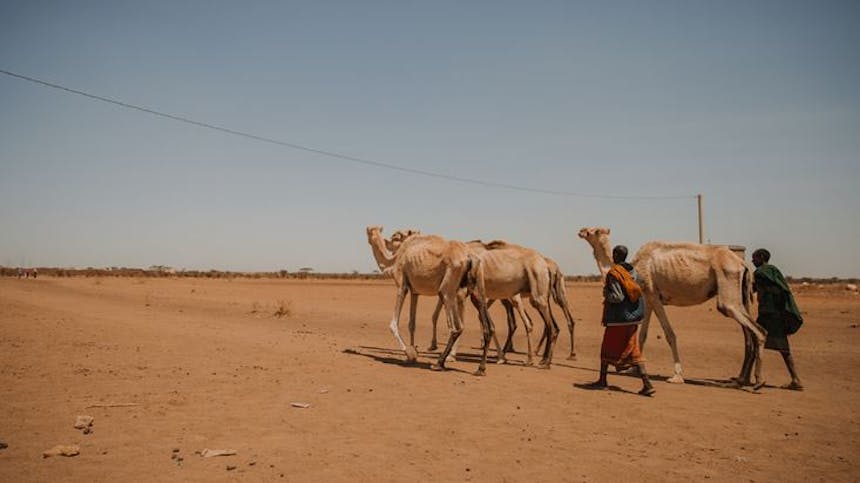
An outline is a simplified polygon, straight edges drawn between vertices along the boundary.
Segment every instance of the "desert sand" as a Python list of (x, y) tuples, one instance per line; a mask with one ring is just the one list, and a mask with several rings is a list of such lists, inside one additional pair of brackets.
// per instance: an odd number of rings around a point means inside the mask
[[(766, 351), (763, 358), (767, 386), (758, 393), (725, 387), (720, 383), (737, 374), (742, 360), (743, 338), (737, 323), (718, 314), (712, 302), (689, 308), (668, 307), (678, 338), (687, 384), (664, 383), (672, 371), (671, 354), (655, 318), (645, 353), (658, 393), (652, 398), (638, 396), (639, 382), (635, 377), (610, 374), (611, 391), (590, 391), (574, 386), (597, 378), (600, 336), (600, 287), (593, 283), (567, 283), (576, 322), (578, 360), (565, 360), (570, 343), (563, 327), (551, 370), (523, 367), (524, 353), (510, 355), (510, 365), (489, 365), (486, 377), (474, 377), (480, 340), (475, 310), (468, 307), (460, 359), (445, 372), (430, 371), (429, 317), (436, 300), (421, 298), (417, 336), (419, 363), (408, 366), (388, 329), (395, 295), (393, 281), (44, 277), (37, 279), (0, 278), (0, 442), (0, 481), (705, 481), (857, 481), (860, 477), (860, 375), (860, 296), (838, 285), (794, 287), (806, 324), (790, 341), (806, 391), (779, 389), (789, 379), (779, 353)], [(79, 455), (43, 458), (43, 452), (59, 445), (78, 445)], [(94, 417), (89, 435), (73, 427), (80, 414)], [(203, 458), (200, 451), (230, 448), (236, 455)], [(501, 335), (506, 333), (501, 307), (492, 307)], [(522, 327), (515, 338), (516, 349), (526, 348)], [(406, 309), (401, 330), (406, 336)]]

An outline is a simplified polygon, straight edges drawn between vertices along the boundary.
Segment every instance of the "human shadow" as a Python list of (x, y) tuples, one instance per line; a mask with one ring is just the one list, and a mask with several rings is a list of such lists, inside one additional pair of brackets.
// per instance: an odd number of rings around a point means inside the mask
[(640, 395), (636, 392), (632, 391), (613, 385), (609, 384), (603, 387), (596, 387), (591, 384), (593, 383), (573, 383), (573, 386), (577, 388), (589, 391), (599, 392), (603, 391), (610, 392), (617, 392), (634, 395)]
[[(756, 394), (760, 394), (760, 389), (765, 388), (774, 388), (775, 386), (766, 384), (756, 389), (753, 385), (749, 384), (741, 385), (733, 378), (728, 379), (710, 378), (695, 378), (684, 376), (684, 384), (695, 386), (708, 387), (723, 389), (740, 390)], [(614, 376), (627, 377), (639, 379), (640, 377), (633, 368), (613, 373)], [(666, 382), (672, 377), (658, 374), (649, 373), (648, 376), (652, 381), (659, 381)]]

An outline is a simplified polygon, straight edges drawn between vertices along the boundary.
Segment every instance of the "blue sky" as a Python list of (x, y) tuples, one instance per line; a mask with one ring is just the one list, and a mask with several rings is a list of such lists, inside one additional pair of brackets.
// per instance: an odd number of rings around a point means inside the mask
[(619, 199), (552, 195), (469, 184), (372, 167), (187, 125), (0, 75), (0, 264), (43, 266), (146, 266), (160, 264), (191, 269), (369, 271), (375, 268), (364, 234), (364, 226), (411, 227), (457, 239), (500, 238), (539, 249), (572, 274), (596, 272), (589, 247), (575, 236), (581, 226), (609, 226), (615, 241), (635, 249), (648, 240), (697, 240), (695, 193), (704, 194), (706, 239), (770, 249), (778, 266), (789, 275), (860, 277), (859, 228), (855, 213), (860, 205), (860, 3), (852, 1), (600, 2), (0, 2), (0, 69), (180, 116), (295, 144), (418, 170), (538, 189), (598, 195), (688, 196), (680, 199)]

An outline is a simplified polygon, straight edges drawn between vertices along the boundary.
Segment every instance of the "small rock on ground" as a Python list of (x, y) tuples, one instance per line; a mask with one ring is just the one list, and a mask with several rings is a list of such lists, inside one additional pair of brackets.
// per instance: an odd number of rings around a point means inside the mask
[(42, 456), (45, 458), (56, 456), (65, 456), (69, 457), (76, 456), (80, 453), (80, 447), (77, 445), (57, 445), (52, 448), (43, 452)]

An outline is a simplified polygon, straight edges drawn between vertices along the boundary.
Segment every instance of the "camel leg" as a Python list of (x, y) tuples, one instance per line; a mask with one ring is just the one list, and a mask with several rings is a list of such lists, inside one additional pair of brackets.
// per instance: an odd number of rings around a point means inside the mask
[(562, 298), (558, 303), (562, 309), (564, 315), (567, 322), (570, 338), (570, 352), (567, 360), (576, 360), (575, 343), (574, 333), (575, 331), (575, 321), (570, 310), (566, 299)]
[[(482, 376), (486, 374), (486, 363), (490, 340), (494, 335), (494, 327), (488, 311), (488, 306), (487, 301), (484, 295), (485, 291), (483, 279), (483, 274), (477, 275), (477, 295), (473, 292), (473, 302), (477, 302), (478, 318), (481, 325), (483, 338), (482, 349), (482, 355), (479, 366), (474, 375), (478, 376)], [(497, 344), (497, 349), (501, 348)]]
[(575, 321), (570, 310), (565, 289), (563, 277), (559, 276), (557, 280), (554, 281), (552, 289), (552, 295), (555, 302), (561, 308), (567, 323), (570, 337), (570, 353), (567, 359), (570, 360), (576, 360), (574, 337)]
[(752, 368), (752, 362), (754, 359), (754, 338), (750, 330), (742, 325), (741, 327), (744, 337), (745, 344), (744, 353), (744, 357), (740, 372), (735, 381), (740, 387), (751, 384), (750, 380)]
[(559, 331), (558, 326), (552, 315), (548, 300), (538, 299), (532, 298), (532, 304), (539, 313), (543, 319), (547, 336), (546, 344), (544, 348), (542, 359), (537, 368), (545, 369), (549, 369), (551, 364), (553, 349), (558, 336)]
[[(485, 304), (479, 304), (481, 305), (478, 309), (480, 314), (484, 314), (478, 318), (481, 320), (483, 339), (483, 346), (481, 362), (480, 362), (478, 370), (473, 374), (477, 376), (483, 376), (486, 372), (486, 361), (490, 340), (495, 337), (494, 324), (487, 310)], [(499, 356), (502, 357), (501, 351)]]
[[(458, 319), (461, 323), (461, 329), (464, 329), (465, 324), (464, 321), (464, 304), (466, 296), (467, 290), (462, 290), (462, 294), (458, 292), (456, 299), (457, 304), (456, 308), (458, 315)], [(447, 359), (446, 358), (447, 362), (455, 362), (458, 351), (459, 344), (461, 339), (458, 338), (455, 342)]]
[(547, 338), (547, 332), (545, 328), (544, 329), (538, 342), (536, 348), (536, 352), (540, 352), (542, 351)]
[[(502, 364), (506, 363), (505, 352), (502, 347), (499, 343), (497, 335), (493, 329), (491, 336), (496, 348), (497, 352), (497, 363)], [(480, 318), (481, 310), (481, 305), (478, 299), (478, 297), (473, 294), (470, 298), (473, 304), (478, 312)], [(489, 308), (495, 300), (489, 300), (487, 303), (487, 308)], [(488, 344), (488, 340), (484, 340), (483, 344)], [(492, 326), (492, 321), (490, 318), (490, 323)]]
[(458, 291), (457, 287), (451, 287), (451, 275), (449, 271), (444, 278), (440, 287), (440, 292), (439, 297), (443, 304), (449, 329), (449, 337), (444, 350), (440, 355), (437, 363), (432, 365), (430, 369), (437, 370), (443, 370), (450, 354), (454, 348), (463, 330), (462, 317), (462, 296)]
[(415, 342), (414, 340), (416, 324), (416, 318), (418, 299), (418, 294), (411, 290), (410, 295), (410, 307), (408, 327), (409, 331), (409, 336), (410, 346), (415, 347)]
[(508, 327), (508, 333), (505, 345), (504, 344), (503, 352), (514, 352), (515, 350), (513, 344), (513, 337), (516, 330), (516, 320), (514, 314), (514, 309), (511, 300), (502, 300), (502, 303), (505, 309)]
[(532, 343), (532, 338), (533, 324), (518, 296), (515, 306), (520, 315), (526, 330), (527, 343), (528, 351), (526, 365), (530, 366), (534, 364), (534, 351)]
[[(657, 297), (654, 297), (653, 300), (648, 300), (651, 304), (651, 308), (658, 318), (661, 324), (664, 334), (672, 352), (674, 363), (674, 374), (666, 381), (672, 383), (683, 383), (682, 368), (676, 341), (676, 336), (667, 316), (664, 307)], [(640, 334), (640, 350), (644, 336)]]
[(437, 326), (438, 318), (443, 307), (443, 303), (441, 298), (437, 298), (437, 303), (432, 316), (432, 337), (430, 346), (428, 348), (429, 351), (435, 351), (438, 349), (437, 340)]
[[(464, 304), (467, 290), (463, 290), (462, 294), (458, 293), (457, 299), (457, 304), (458, 316), (461, 323), (462, 328), (464, 328)], [(448, 357), (447, 361), (452, 362), (456, 361), (456, 356), (458, 352), (458, 348), (460, 340), (459, 338), (453, 346), (451, 352)]]
[(458, 317), (454, 316), (456, 310), (452, 310), (448, 303), (444, 303), (446, 314), (446, 319), (449, 329), (449, 337), (445, 347), (438, 359), (437, 363), (431, 365), (431, 370), (444, 370), (450, 353), (462, 332), (462, 324)]
[(724, 302), (718, 293), (717, 309), (723, 314), (736, 320), (741, 326), (745, 333), (745, 338), (747, 333), (751, 336), (750, 350), (748, 350), (751, 354), (749, 363), (745, 360), (746, 367), (742, 368), (743, 373), (740, 378), (749, 381), (751, 369), (755, 370), (755, 380), (754, 389), (760, 389), (765, 383), (761, 375), (761, 354), (764, 347), (764, 343), (766, 336), (766, 332), (763, 327), (756, 323), (735, 304)]
[(644, 346), (647, 339), (649, 326), (652, 313), (652, 302), (650, 299), (646, 299), (645, 310), (642, 322), (639, 329), (639, 339), (640, 349), (644, 354)]
[[(752, 338), (752, 360), (750, 365), (754, 366), (755, 374), (755, 380), (754, 389), (759, 390), (765, 383), (761, 376), (761, 354), (764, 347), (766, 332), (760, 325), (751, 319), (746, 308), (749, 304), (744, 300), (742, 286), (744, 274), (726, 271), (722, 272), (717, 271), (717, 309), (723, 315), (734, 319), (740, 324), (746, 335), (747, 331)], [(749, 375), (744, 373), (745, 378), (749, 380)]]
[[(505, 352), (499, 342), (497, 334), (493, 325), (492, 337), (497, 353), (497, 363), (506, 363)], [(492, 306), (495, 301), (493, 298), (492, 300), (488, 300), (486, 304), (487, 310)], [(510, 324), (510, 321), (507, 322)], [(513, 323), (515, 324), (515, 320)]]
[(405, 283), (399, 287), (396, 300), (394, 314), (389, 327), (400, 346), (400, 349), (405, 351), (408, 362), (414, 362), (417, 358), (417, 351), (411, 346), (406, 346), (399, 332), (399, 320), (403, 304), (406, 294), (409, 289), (408, 285)]

